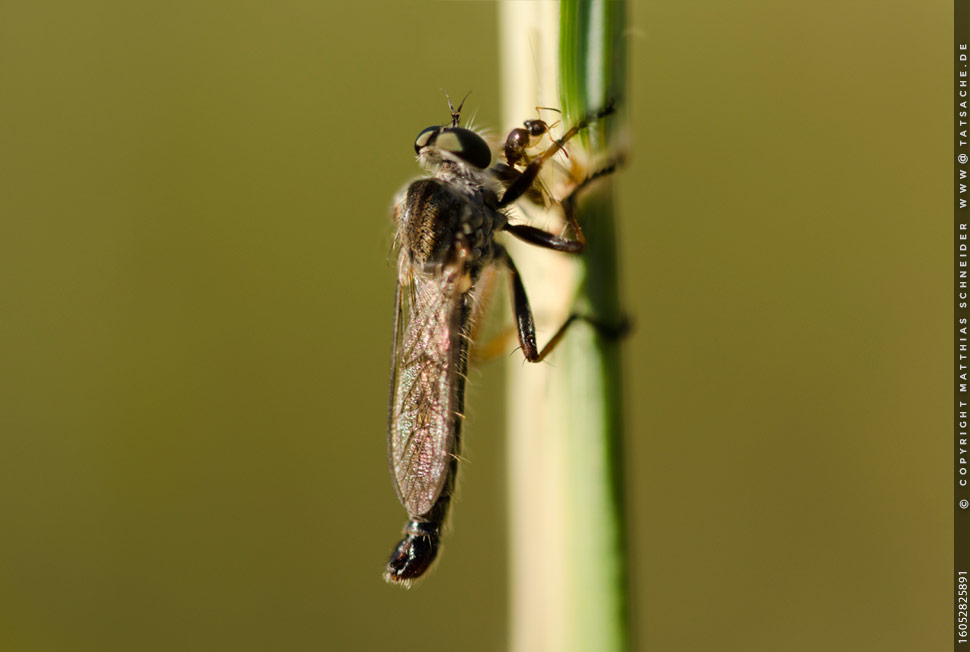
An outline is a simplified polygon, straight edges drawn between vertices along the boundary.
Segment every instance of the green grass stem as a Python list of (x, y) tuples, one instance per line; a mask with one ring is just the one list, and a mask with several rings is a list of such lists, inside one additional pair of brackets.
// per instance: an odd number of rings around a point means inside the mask
[[(531, 366), (514, 357), (508, 368), (508, 488), (510, 531), (510, 605), (511, 649), (517, 652), (588, 650), (619, 652), (630, 648), (622, 442), (623, 425), (620, 341), (604, 337), (584, 322), (577, 323), (547, 362)], [(509, 128), (537, 115), (535, 106), (561, 106), (564, 127), (615, 100), (619, 113), (599, 122), (570, 145), (575, 159), (585, 147), (593, 162), (615, 150), (624, 110), (625, 53), (623, 35), (626, 6), (621, 0), (565, 0), (561, 2), (504, 2), (501, 7), (505, 123)], [(539, 328), (540, 347), (572, 311), (593, 315), (609, 324), (621, 322), (616, 251), (614, 187), (617, 176), (601, 179), (580, 201), (578, 213), (588, 241), (586, 253), (575, 257), (515, 243), (509, 247), (526, 284)], [(562, 228), (555, 215), (538, 216), (540, 227)], [(540, 117), (552, 123), (558, 117), (547, 112)]]

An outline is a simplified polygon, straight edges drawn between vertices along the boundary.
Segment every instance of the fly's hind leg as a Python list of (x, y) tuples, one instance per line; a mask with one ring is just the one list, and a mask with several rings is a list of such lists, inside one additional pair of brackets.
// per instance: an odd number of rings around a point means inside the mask
[(577, 313), (572, 313), (540, 351), (537, 346), (535, 324), (530, 305), (519, 273), (506, 249), (495, 244), (495, 257), (505, 265), (509, 273), (512, 292), (513, 307), (520, 346), (527, 361), (536, 363), (544, 360), (555, 348), (563, 338), (569, 327), (578, 320), (585, 321), (596, 328), (604, 336), (615, 338), (621, 337), (629, 330), (629, 325), (625, 319), (620, 324), (607, 324), (595, 318)]

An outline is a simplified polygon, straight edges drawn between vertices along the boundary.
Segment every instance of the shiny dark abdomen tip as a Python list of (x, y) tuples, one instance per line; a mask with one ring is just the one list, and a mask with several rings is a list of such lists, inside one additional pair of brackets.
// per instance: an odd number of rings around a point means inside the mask
[(398, 543), (387, 564), (384, 574), (384, 579), (390, 583), (399, 584), (409, 588), (411, 581), (418, 578), (424, 574), (436, 558), (439, 547), (439, 538), (438, 525), (410, 521), (405, 528), (405, 537)]

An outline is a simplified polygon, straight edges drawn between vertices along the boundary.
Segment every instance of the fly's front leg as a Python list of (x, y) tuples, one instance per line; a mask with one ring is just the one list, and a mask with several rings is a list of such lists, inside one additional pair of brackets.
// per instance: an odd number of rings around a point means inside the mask
[(586, 244), (586, 239), (584, 233), (577, 220), (575, 206), (577, 194), (595, 180), (616, 171), (616, 163), (611, 161), (607, 165), (590, 175), (580, 183), (560, 202), (567, 223), (575, 234), (575, 239), (565, 238), (528, 225), (508, 224), (503, 229), (525, 242), (542, 247), (568, 253), (580, 253), (584, 251)]
[(503, 229), (527, 243), (562, 252), (571, 253), (582, 253), (586, 245), (585, 236), (573, 217), (574, 229), (577, 235), (576, 239), (571, 239), (556, 235), (528, 225), (508, 224)]

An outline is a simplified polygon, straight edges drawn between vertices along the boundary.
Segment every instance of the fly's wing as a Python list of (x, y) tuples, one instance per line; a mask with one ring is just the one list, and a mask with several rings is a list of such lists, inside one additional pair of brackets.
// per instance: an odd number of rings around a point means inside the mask
[(464, 298), (459, 286), (459, 272), (454, 268), (444, 267), (432, 274), (416, 273), (409, 279), (403, 279), (398, 284), (392, 357), (392, 374), (388, 434), (388, 457), (395, 489), (400, 500), (411, 516), (421, 516), (431, 511), (448, 479), (455, 448), (463, 391), (464, 340), (467, 316), (463, 306)]

